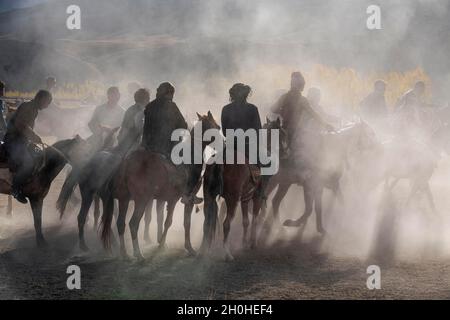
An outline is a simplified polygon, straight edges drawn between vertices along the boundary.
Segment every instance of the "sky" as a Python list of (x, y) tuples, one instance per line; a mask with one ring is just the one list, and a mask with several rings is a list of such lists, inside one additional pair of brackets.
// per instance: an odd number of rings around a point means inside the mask
[(0, 0), (0, 12), (3, 12), (8, 11), (14, 9), (26, 7), (35, 5), (44, 2), (48, 1), (46, 0)]

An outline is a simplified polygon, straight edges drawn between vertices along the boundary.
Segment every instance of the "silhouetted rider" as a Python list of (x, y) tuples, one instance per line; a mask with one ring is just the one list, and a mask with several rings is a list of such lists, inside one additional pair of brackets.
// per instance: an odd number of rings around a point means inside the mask
[(122, 122), (120, 131), (118, 137), (118, 141), (121, 152), (126, 153), (136, 149), (139, 145), (141, 140), (143, 130), (144, 120), (144, 111), (146, 107), (150, 100), (150, 91), (144, 88), (140, 88), (135, 92), (134, 96), (135, 104), (126, 111)]
[[(178, 142), (170, 140), (173, 132), (178, 129), (188, 129), (187, 124), (183, 116), (176, 105), (173, 100), (175, 89), (169, 82), (164, 82), (158, 87), (155, 99), (147, 105), (144, 112), (145, 116), (142, 143), (145, 149), (164, 155), (167, 159), (171, 161), (171, 152), (173, 148)], [(201, 174), (201, 165), (199, 170), (194, 170), (198, 165), (189, 166), (190, 170), (187, 174), (187, 186), (184, 192), (182, 202), (198, 204), (202, 202), (202, 199), (196, 197), (193, 193), (194, 188)], [(177, 166), (178, 169), (182, 170), (186, 167)]]
[(10, 167), (15, 169), (15, 174), (13, 178), (12, 194), (19, 202), (28, 203), (23, 193), (22, 188), (24, 184), (34, 171), (34, 160), (33, 156), (34, 144), (42, 143), (41, 139), (33, 130), (36, 118), (40, 110), (47, 108), (52, 101), (52, 97), (51, 93), (45, 90), (40, 90), (31, 101), (21, 104), (9, 121), (7, 127), (7, 132), (4, 140)]
[(290, 148), (292, 146), (293, 140), (301, 125), (301, 121), (303, 113), (307, 113), (319, 123), (329, 130), (333, 130), (332, 126), (323, 120), (321, 116), (315, 111), (311, 107), (307, 99), (302, 95), (305, 85), (305, 80), (303, 76), (300, 72), (293, 72), (291, 75), (291, 87), (289, 91), (281, 96), (274, 106), (271, 109), (272, 112), (281, 116), (283, 120), (283, 125), (288, 135)]

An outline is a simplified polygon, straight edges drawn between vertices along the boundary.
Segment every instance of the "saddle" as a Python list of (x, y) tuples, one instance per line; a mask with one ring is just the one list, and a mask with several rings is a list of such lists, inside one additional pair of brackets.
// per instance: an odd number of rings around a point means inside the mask
[[(9, 161), (7, 153), (4, 142), (0, 140), (0, 180), (5, 180), (8, 184), (12, 185), (13, 174), (17, 171), (17, 167)], [(30, 144), (29, 149), (32, 156), (34, 160), (34, 171), (30, 178), (31, 179), (33, 175), (37, 172), (42, 165), (45, 160), (43, 155), (43, 151), (33, 144)]]

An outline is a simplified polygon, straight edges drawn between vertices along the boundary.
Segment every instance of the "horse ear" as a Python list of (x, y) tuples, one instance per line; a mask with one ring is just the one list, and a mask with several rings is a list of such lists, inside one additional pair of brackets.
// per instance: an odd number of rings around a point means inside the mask
[(208, 110), (207, 116), (211, 119), (213, 119), (213, 116), (211, 112), (209, 111)]
[(278, 126), (281, 126), (281, 122), (279, 117), (278, 116), (276, 122)]
[(267, 116), (266, 117), (266, 124), (268, 124), (270, 122)]
[(202, 120), (202, 116), (198, 113), (196, 111), (196, 114), (198, 118), (198, 120)]

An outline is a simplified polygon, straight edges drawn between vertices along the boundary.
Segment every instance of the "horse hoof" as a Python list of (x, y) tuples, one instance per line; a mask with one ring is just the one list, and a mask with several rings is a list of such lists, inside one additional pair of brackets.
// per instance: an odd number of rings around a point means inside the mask
[(284, 221), (283, 226), (290, 227), (298, 227), (302, 225), (300, 224), (302, 224), (300, 220), (293, 220), (289, 219)]
[(224, 260), (230, 262), (228, 261), (233, 261), (234, 259), (234, 258), (229, 249), (227, 248), (223, 249), (225, 250), (224, 255)]
[(141, 262), (145, 260), (145, 259), (141, 253), (135, 253), (134, 256), (138, 262)]
[(80, 243), (79, 247), (81, 251), (82, 250), (84, 252), (88, 252), (89, 250), (88, 246), (84, 243)]
[(188, 255), (190, 257), (196, 257), (197, 255), (197, 253), (194, 249), (190, 248), (192, 249), (187, 249)]
[(317, 230), (322, 236), (325, 236), (327, 233), (325, 229), (321, 228)]
[(234, 257), (230, 254), (226, 254), (224, 259), (226, 262), (230, 262), (234, 261)]
[(127, 253), (128, 252), (121, 252), (120, 257), (120, 259), (124, 261), (128, 261), (132, 259), (131, 258)]
[(43, 249), (43, 248), (47, 248), (48, 246), (48, 245), (47, 241), (43, 238), (39, 238), (38, 240), (37, 238), (37, 247)]

